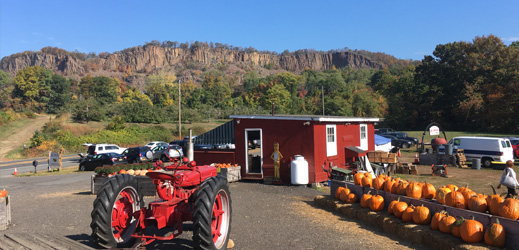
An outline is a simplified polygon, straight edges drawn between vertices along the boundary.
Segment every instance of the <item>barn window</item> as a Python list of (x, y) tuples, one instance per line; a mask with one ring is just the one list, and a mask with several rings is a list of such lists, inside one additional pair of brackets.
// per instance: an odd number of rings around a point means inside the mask
[(326, 125), (326, 142), (327, 156), (333, 156), (337, 155), (337, 151), (336, 134), (336, 125)]
[(364, 150), (368, 150), (367, 130), (367, 124), (360, 124), (360, 132), (359, 130), (360, 136), (360, 141), (359, 143), (360, 149)]

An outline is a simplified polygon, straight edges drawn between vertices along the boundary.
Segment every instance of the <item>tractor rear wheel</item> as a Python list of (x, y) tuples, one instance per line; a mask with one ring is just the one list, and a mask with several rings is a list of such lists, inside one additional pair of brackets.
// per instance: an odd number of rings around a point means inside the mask
[(142, 194), (139, 193), (138, 182), (132, 175), (117, 175), (105, 182), (103, 186), (98, 192), (97, 197), (93, 204), (94, 208), (91, 214), (92, 221), (90, 225), (92, 229), (92, 236), (98, 245), (105, 248), (119, 248), (132, 246), (135, 240), (131, 235), (136, 229), (138, 225), (138, 219), (134, 218), (134, 214), (141, 209), (144, 205)]
[(231, 203), (231, 198), (226, 179), (219, 177), (211, 177), (202, 183), (199, 190), (194, 195), (193, 232), (194, 249), (227, 249), (231, 225), (231, 216), (232, 212)]

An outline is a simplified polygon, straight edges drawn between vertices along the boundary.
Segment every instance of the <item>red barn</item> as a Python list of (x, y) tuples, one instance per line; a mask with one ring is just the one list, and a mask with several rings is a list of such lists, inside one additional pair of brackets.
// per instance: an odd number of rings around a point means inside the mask
[(303, 155), (309, 166), (309, 183), (323, 182), (328, 180), (327, 173), (322, 170), (322, 165), (344, 167), (349, 153), (348, 147), (356, 147), (368, 151), (374, 150), (374, 125), (381, 119), (375, 118), (341, 117), (323, 116), (291, 115), (232, 115), (232, 124), (234, 135), (233, 141), (235, 148), (233, 152), (223, 152), (219, 153), (214, 151), (196, 152), (194, 157), (197, 162), (205, 164), (210, 163), (208, 158), (216, 159), (223, 156), (223, 161), (236, 163), (241, 166), (242, 179), (264, 179), (274, 176), (274, 162), (271, 158), (274, 148), (274, 143), (279, 143), (279, 151), (283, 157), (280, 162), (280, 175), (283, 183), (291, 183), (291, 175), (290, 164), (295, 155)]

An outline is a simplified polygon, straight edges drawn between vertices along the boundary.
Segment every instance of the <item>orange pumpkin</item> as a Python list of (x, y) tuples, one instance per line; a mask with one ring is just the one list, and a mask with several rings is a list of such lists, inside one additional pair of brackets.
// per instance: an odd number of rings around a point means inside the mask
[(477, 195), (474, 195), (470, 197), (467, 202), (467, 207), (469, 210), (484, 213), (487, 209), (487, 203), (486, 199), (482, 197)]
[(383, 196), (377, 194), (373, 196), (372, 196), (370, 200), (369, 201), (369, 206), (372, 211), (382, 211), (384, 208), (384, 200)]
[(368, 208), (369, 206), (369, 201), (371, 200), (372, 196), (369, 192), (367, 193), (362, 195), (361, 199), (360, 200), (360, 206), (363, 208)]
[(439, 230), (439, 224), (443, 217), (444, 217), (448, 215), (448, 213), (442, 210), (442, 211), (435, 213), (431, 220), (431, 229), (434, 230)]
[(340, 193), (344, 188), (345, 190), (345, 187), (341, 187), (343, 186), (339, 187), (336, 189), (335, 196), (336, 199), (340, 199)]
[(442, 218), (439, 224), (439, 230), (444, 233), (451, 233), (452, 229), (453, 226), (456, 221), (456, 218), (452, 216), (448, 215), (446, 215), (446, 216)]
[(416, 182), (411, 181), (407, 187), (406, 190), (406, 195), (409, 197), (417, 199), (420, 199), (422, 195), (422, 187)]
[(382, 175), (382, 178), (379, 174), (379, 176), (373, 180), (373, 188), (377, 189), (378, 190), (383, 190), (384, 188), (385, 179)]
[(514, 220), (515, 220), (519, 219), (519, 200), (512, 198), (507, 198), (502, 204), (501, 202), (500, 208), (498, 211), (498, 215), (502, 217), (507, 218)]
[(489, 195), (488, 202), (488, 208), (491, 214), (494, 215), (499, 215), (499, 211), (502, 203), (504, 202), (504, 198), (497, 194), (493, 185), (489, 185), (492, 187), (493, 191), (493, 195)]
[(484, 231), (483, 226), (479, 221), (472, 219), (468, 219), (470, 220), (466, 220), (461, 224), (460, 229), (460, 233), (462, 240), (468, 243), (477, 243), (482, 241), (484, 236)]
[(118, 173), (121, 174), (125, 174), (128, 172), (124, 169), (121, 169), (121, 171), (120, 169)]
[(402, 214), (402, 218), (403, 222), (412, 222), (413, 220), (413, 214), (415, 209), (413, 205), (411, 205), (406, 208), (406, 209)]
[(448, 188), (453, 191), (457, 191), (458, 189), (458, 187), (457, 186), (453, 184), (450, 184), (446, 186)]
[(342, 201), (347, 202), (348, 196), (351, 192), (351, 190), (347, 188), (345, 188), (340, 191), (339, 199)]
[(390, 177), (385, 181), (384, 186), (384, 191), (390, 193), (391, 193), (391, 189), (392, 187), (395, 182), (396, 181), (390, 178), (392, 177)]
[(364, 175), (363, 173), (356, 173), (354, 176), (354, 184), (357, 185), (361, 185), (362, 183), (362, 179)]
[(358, 198), (354, 193), (350, 192), (347, 197), (347, 198), (346, 202), (349, 203), (356, 203), (358, 202)]
[(422, 197), (426, 199), (434, 199), (436, 195), (436, 191), (435, 186), (429, 183), (425, 182), (424, 186), (422, 188)]
[(477, 195), (475, 194), (477, 193), (471, 190), (466, 190), (463, 192), (461, 192), (464, 197), (465, 201), (467, 201), (471, 198), (470, 197)]
[(401, 201), (397, 203), (396, 203), (393, 208), (393, 214), (398, 218), (402, 218), (403, 212), (407, 209), (408, 205), (406, 202), (402, 201)]
[(400, 201), (400, 197), (396, 200), (394, 200), (389, 203), (388, 208), (388, 212), (390, 215), (393, 214), (393, 210), (395, 205)]
[(400, 184), (400, 180), (398, 181), (394, 181), (391, 188), (390, 192), (394, 194), (398, 194), (398, 187)]
[(460, 192), (454, 191), (452, 191), (445, 196), (445, 204), (452, 207), (458, 207), (456, 208), (466, 209), (466, 205), (465, 200), (463, 196)]
[(484, 239), (485, 243), (489, 246), (500, 247), (504, 247), (506, 243), (506, 240), (505, 231), (502, 225), (499, 224), (499, 220), (497, 219), (496, 218), (496, 223), (494, 223), (489, 227), (485, 230)]
[(7, 196), (8, 192), (8, 191), (5, 190), (5, 187), (4, 189), (0, 191), (0, 198), (2, 198), (6, 196)]
[(468, 188), (468, 184), (467, 184), (463, 187), (461, 187), (457, 190), (455, 190), (461, 193), (463, 193), (468, 190), (472, 190)]
[(413, 214), (413, 221), (414, 223), (423, 225), (428, 224), (431, 222), (431, 216), (429, 208), (422, 205), (415, 208)]
[(441, 204), (445, 204), (445, 196), (453, 190), (443, 186), (439, 188), (436, 193), (436, 200)]
[(397, 188), (397, 194), (402, 195), (406, 195), (406, 190), (409, 183), (407, 181), (401, 180), (398, 185)]
[(367, 187), (372, 187), (373, 185), (373, 179), (371, 174), (367, 172), (366, 172), (362, 178), (361, 182), (362, 184), (362, 186)]

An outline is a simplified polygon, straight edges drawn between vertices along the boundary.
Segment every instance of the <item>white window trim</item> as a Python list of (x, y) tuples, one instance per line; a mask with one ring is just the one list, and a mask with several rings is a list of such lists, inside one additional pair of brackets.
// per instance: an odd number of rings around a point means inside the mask
[[(326, 125), (326, 130), (325, 134), (326, 138), (325, 137), (326, 143), (326, 147), (327, 157), (334, 156), (338, 155), (337, 154), (337, 132), (336, 125), (334, 124), (332, 125)], [(329, 136), (329, 132), (328, 134), (329, 129), (333, 129), (333, 142), (329, 142), (328, 140)]]

